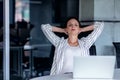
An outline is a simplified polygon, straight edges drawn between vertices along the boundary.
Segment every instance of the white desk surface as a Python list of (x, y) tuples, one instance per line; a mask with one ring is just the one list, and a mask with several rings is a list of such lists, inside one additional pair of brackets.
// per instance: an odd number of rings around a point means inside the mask
[(52, 76), (45, 76), (29, 79), (32, 80), (120, 80), (120, 69), (116, 69), (115, 72), (114, 79), (74, 79), (72, 78), (72, 74), (65, 74)]

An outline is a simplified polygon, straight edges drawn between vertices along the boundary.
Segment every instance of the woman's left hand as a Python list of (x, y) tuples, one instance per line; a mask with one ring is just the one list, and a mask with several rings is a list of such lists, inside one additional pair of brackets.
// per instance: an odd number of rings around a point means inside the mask
[(82, 31), (82, 28), (79, 28), (79, 35)]

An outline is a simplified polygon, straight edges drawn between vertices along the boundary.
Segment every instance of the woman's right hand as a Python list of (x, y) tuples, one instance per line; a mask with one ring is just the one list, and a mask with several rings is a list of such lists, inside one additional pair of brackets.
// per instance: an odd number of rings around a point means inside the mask
[(65, 27), (63, 30), (63, 34), (64, 32), (67, 36), (68, 34), (68, 33)]

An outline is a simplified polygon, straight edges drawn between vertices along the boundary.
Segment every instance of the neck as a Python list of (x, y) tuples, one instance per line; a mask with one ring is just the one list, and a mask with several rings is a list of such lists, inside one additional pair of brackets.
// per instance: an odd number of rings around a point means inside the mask
[(70, 36), (69, 35), (68, 40), (69, 45), (74, 46), (78, 46), (78, 37), (76, 36)]
[(78, 41), (78, 37), (74, 36), (70, 36), (68, 39), (69, 41), (74, 43), (74, 42)]

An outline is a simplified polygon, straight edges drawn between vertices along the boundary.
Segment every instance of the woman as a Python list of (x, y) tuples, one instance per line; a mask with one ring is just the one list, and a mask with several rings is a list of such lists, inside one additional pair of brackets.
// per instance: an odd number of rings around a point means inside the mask
[[(99, 22), (95, 22), (95, 24), (93, 25), (88, 26), (84, 28), (81, 28), (81, 26), (79, 22), (76, 18), (72, 18), (68, 19), (68, 20), (66, 24), (66, 28), (64, 29), (49, 25), (50, 24), (46, 24), (41, 26), (42, 30), (45, 35), (49, 40), (55, 47), (55, 51), (54, 58), (52, 66), (50, 75), (54, 75), (61, 74), (69, 72), (73, 72), (73, 57), (76, 56), (89, 56), (89, 49), (95, 41), (102, 31), (103, 27), (103, 23)], [(91, 31), (89, 30), (93, 30), (93, 32), (86, 37), (84, 37), (80, 39), (78, 39), (78, 35), (82, 32)], [(65, 40), (62, 36), (61, 38), (54, 34), (54, 32), (58, 32), (67, 34), (68, 36), (67, 40), (66, 38)]]

